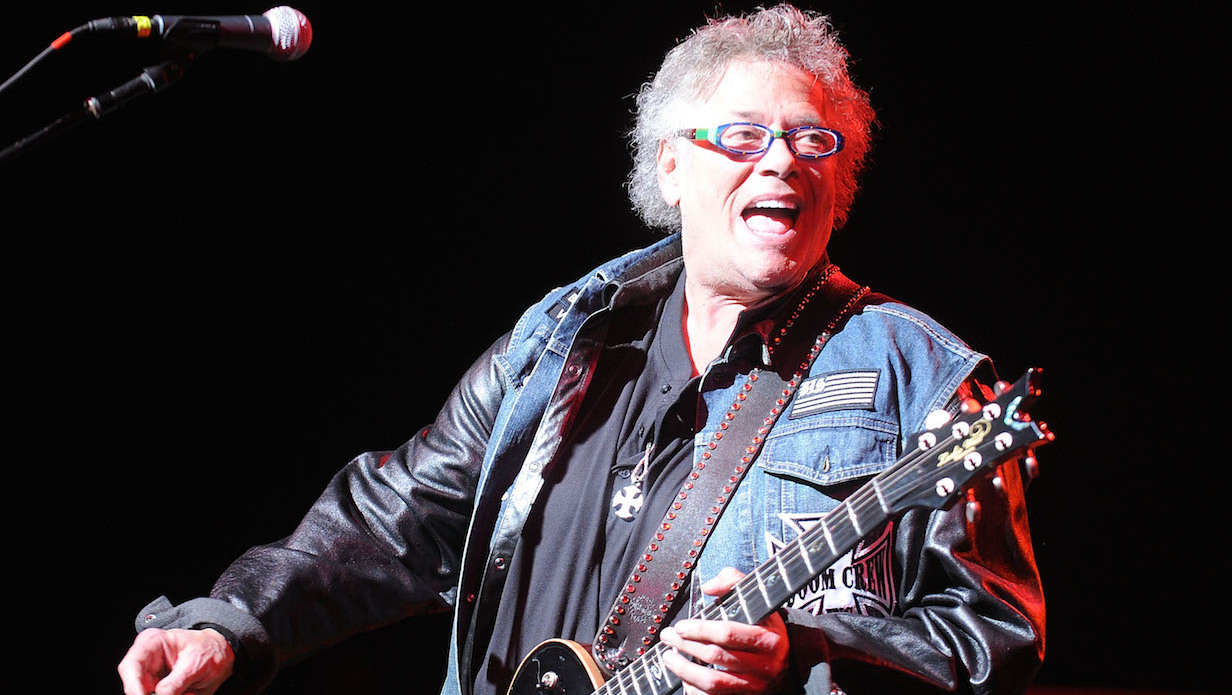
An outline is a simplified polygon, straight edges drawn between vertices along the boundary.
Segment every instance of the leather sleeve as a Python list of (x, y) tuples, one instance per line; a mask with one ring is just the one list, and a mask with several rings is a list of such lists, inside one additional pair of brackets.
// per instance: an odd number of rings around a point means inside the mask
[[(164, 603), (164, 612), (177, 618), (139, 627), (195, 627), (207, 622), (223, 625), (239, 636), (245, 652), (252, 658), (252, 676), (265, 681), (279, 663), (290, 662), (354, 634), (416, 614), (448, 609), (454, 599), (463, 548), (484, 453), (506, 385), (495, 358), (508, 347), (508, 335), (490, 347), (466, 372), (433, 422), (396, 451), (366, 453), (352, 460), (332, 480), (292, 534), (279, 542), (252, 548), (233, 563), (217, 581), (208, 599), (196, 599), (172, 610)], [(227, 619), (228, 614), (255, 616), (260, 626)], [(192, 609), (194, 605), (214, 606), (205, 617)]]

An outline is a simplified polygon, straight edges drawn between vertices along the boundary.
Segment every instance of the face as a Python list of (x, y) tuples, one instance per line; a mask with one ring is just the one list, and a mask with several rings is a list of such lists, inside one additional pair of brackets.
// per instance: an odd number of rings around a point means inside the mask
[[(682, 217), (682, 243), (690, 288), (748, 305), (797, 284), (824, 255), (833, 226), (833, 157), (819, 160), (796, 159), (782, 139), (776, 138), (767, 152), (751, 158), (726, 153), (705, 142), (695, 143), (677, 138), (659, 147), (659, 184), (667, 203), (678, 206)], [(824, 95), (812, 75), (784, 63), (736, 63), (729, 68), (711, 96), (688, 111), (689, 127), (712, 127), (730, 122), (751, 121), (784, 131), (802, 125), (830, 126)]]

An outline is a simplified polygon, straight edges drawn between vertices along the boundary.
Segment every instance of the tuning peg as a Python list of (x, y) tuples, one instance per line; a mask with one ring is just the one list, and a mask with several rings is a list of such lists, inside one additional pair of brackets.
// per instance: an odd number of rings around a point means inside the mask
[(982, 514), (982, 507), (980, 503), (976, 498), (975, 491), (970, 488), (966, 490), (966, 498), (964, 510), (967, 523), (973, 525), (978, 524)]
[(1001, 395), (1011, 388), (1012, 384), (1010, 382), (1003, 380), (999, 380), (993, 385), (994, 392), (997, 396)]
[(993, 485), (998, 492), (1004, 492), (1004, 488), (1005, 484), (1002, 477), (999, 473), (992, 477), (992, 481)]
[(960, 407), (960, 411), (965, 414), (970, 414), (979, 412), (983, 406), (979, 401), (973, 398), (966, 398), (961, 401)]
[(981, 516), (982, 510), (980, 503), (973, 499), (966, 502), (965, 511), (966, 519), (968, 523), (973, 525), (978, 524)]
[(1040, 472), (1037, 458), (1032, 454), (1028, 454), (1024, 460), (1024, 468), (1029, 480), (1037, 478)]
[(948, 423), (952, 418), (951, 414), (944, 410), (934, 410), (925, 418), (925, 429), (936, 429)]

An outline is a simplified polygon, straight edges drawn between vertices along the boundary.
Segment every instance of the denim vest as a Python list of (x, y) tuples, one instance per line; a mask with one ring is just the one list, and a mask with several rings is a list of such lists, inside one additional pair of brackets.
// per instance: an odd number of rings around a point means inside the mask
[[(926, 415), (948, 405), (961, 384), (987, 359), (924, 314), (894, 301), (862, 306), (826, 344), (810, 370), (790, 411), (781, 416), (713, 531), (694, 572), (703, 582), (729, 565), (747, 573), (770, 556), (775, 540), (789, 543), (798, 530), (793, 514), (822, 514), (838, 505), (843, 484), (874, 475), (896, 462), (904, 437), (923, 430)], [(506, 562), (542, 484), (542, 471), (551, 462), (583, 394), (602, 339), (603, 316), (624, 301), (635, 301), (669, 292), (682, 266), (679, 235), (609, 262), (568, 287), (556, 289), (522, 315), (512, 331), (507, 351), (497, 357), (506, 390), (483, 462), (475, 508), (465, 552), (444, 694), (471, 692), (460, 686), (460, 663), (467, 634), (501, 628), (473, 622), (477, 613), (495, 614), (489, 602), (498, 599)], [(697, 458), (742, 384), (739, 379), (727, 387), (702, 389), (709, 417), (694, 443)], [(856, 402), (838, 403), (820, 398), (805, 406), (802, 396), (836, 375), (852, 377), (860, 383)]]

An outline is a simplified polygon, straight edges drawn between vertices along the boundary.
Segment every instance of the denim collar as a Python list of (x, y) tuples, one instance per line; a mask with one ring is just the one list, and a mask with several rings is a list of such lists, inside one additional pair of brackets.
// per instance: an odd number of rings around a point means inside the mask
[[(607, 280), (603, 290), (603, 305), (613, 309), (656, 301), (672, 291), (685, 271), (680, 234), (676, 233), (641, 251), (629, 254), (599, 269), (598, 276)], [(726, 348), (719, 359), (723, 361), (751, 360), (765, 366), (772, 366), (770, 346), (775, 332), (806, 292), (812, 288), (819, 273), (829, 265), (828, 257), (823, 257), (804, 279), (794, 287), (742, 312)]]

